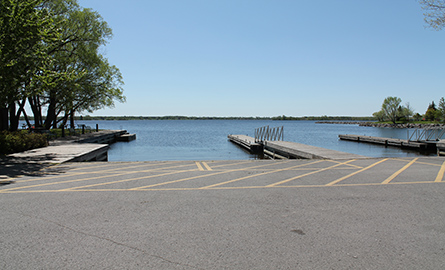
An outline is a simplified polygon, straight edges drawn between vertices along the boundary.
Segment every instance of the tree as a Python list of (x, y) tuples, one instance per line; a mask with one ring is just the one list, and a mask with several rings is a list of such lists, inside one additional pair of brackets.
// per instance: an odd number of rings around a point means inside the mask
[(418, 113), (417, 113), (413, 116), (415, 121), (419, 121), (422, 120), (423, 116)]
[(444, 97), (442, 97), (439, 102), (439, 104), (437, 110), (437, 119), (442, 122), (445, 123), (445, 101)]
[(434, 29), (439, 30), (441, 30), (445, 25), (445, 0), (420, 0), (419, 2), (421, 3), (422, 7), (425, 11), (424, 15), (425, 17), (425, 21), (428, 25)]
[(386, 97), (382, 105), (382, 110), (385, 114), (386, 118), (393, 122), (393, 124), (396, 124), (397, 119), (399, 116), (399, 106), (400, 108), (401, 99), (397, 97)]
[(57, 35), (50, 15), (47, 10), (42, 8), (43, 0), (1, 0), (0, 3), (0, 130), (4, 130), (8, 129), (8, 111), (12, 130), (16, 129), (18, 125), (18, 119), (23, 108), (23, 101), (20, 105), (20, 109), (16, 112), (16, 104), (31, 94), (26, 86), (31, 80), (46, 60), (46, 54), (44, 43), (50, 43)]
[(433, 100), (431, 104), (430, 103), (425, 114), (425, 120), (430, 121), (434, 121), (436, 118), (436, 109), (437, 111), (435, 104)]
[(412, 108), (409, 102), (407, 103), (406, 104), (406, 105), (402, 107), (402, 111), (401, 113), (404, 118), (409, 122), (411, 117), (413, 117), (414, 113), (414, 108)]
[(384, 121), (385, 117), (385, 112), (382, 110), (379, 111), (374, 113), (373, 114), (373, 118), (374, 116), (377, 120), (377, 121), (381, 122)]
[[(56, 11), (56, 21), (60, 22), (63, 43), (54, 49), (45, 71), (53, 79), (39, 86), (45, 88), (45, 93), (36, 100), (41, 102), (30, 102), (33, 108), (42, 104), (47, 104), (47, 113), (44, 122), (36, 123), (36, 125), (43, 125), (47, 130), (52, 126), (56, 127), (59, 121), (67, 122), (68, 116), (72, 119), (76, 111), (87, 110), (91, 112), (96, 109), (114, 105), (114, 99), (121, 101), (125, 100), (121, 86), (123, 83), (121, 74), (115, 66), (109, 65), (107, 60), (99, 52), (100, 46), (104, 45), (112, 35), (112, 31), (98, 13), (88, 9), (82, 9), (77, 5), (72, 5), (68, 7), (52, 6)], [(62, 119), (58, 118), (59, 114), (63, 114)], [(75, 123), (71, 121), (72, 128)]]
[[(28, 102), (34, 115), (35, 126), (43, 126), (47, 129), (56, 126), (59, 121), (65, 121), (77, 111), (85, 110), (90, 111), (109, 106), (113, 106), (115, 100), (122, 102), (125, 101), (122, 88), (123, 83), (122, 76), (118, 68), (109, 64), (106, 58), (99, 53), (99, 48), (107, 43), (112, 35), (112, 31), (98, 13), (88, 9), (84, 9), (79, 6), (76, 0), (0, 0), (0, 117), (0, 130), (8, 128), (8, 117), (10, 124), (9, 129), (14, 130), (18, 128), (19, 116), (23, 113), (27, 119), (24, 103)], [(46, 116), (41, 115), (46, 111)]]

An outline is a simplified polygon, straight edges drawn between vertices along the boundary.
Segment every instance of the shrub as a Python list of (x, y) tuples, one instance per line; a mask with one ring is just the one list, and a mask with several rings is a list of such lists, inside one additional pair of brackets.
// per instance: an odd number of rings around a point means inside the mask
[(48, 145), (47, 139), (47, 135), (43, 134), (31, 133), (26, 132), (28, 131), (20, 131), (14, 132), (4, 131), (0, 133), (0, 154), (9, 154), (13, 153), (20, 152), (46, 146)]

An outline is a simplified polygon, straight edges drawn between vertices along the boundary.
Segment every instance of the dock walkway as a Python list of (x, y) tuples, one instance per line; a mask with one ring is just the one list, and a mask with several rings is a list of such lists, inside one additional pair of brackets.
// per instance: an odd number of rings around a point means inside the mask
[(297, 143), (293, 142), (283, 141), (265, 141), (264, 144), (265, 149), (278, 154), (285, 157), (290, 158), (318, 159), (353, 159), (368, 158), (368, 157), (350, 153), (333, 150), (314, 146)]
[(350, 159), (367, 158), (369, 157), (344, 152), (307, 145), (293, 142), (283, 141), (273, 141), (255, 142), (255, 138), (244, 135), (229, 135), (228, 139), (234, 143), (244, 148), (249, 150), (253, 153), (258, 153), (259, 149), (270, 156), (276, 156), (280, 158), (326, 159)]
[(432, 145), (431, 143), (425, 142), (412, 141), (400, 139), (392, 138), (379, 137), (359, 135), (345, 134), (340, 134), (339, 137), (342, 140), (370, 143), (375, 144), (379, 144), (387, 146), (394, 146), (404, 148), (411, 148), (416, 149), (425, 150), (431, 147)]

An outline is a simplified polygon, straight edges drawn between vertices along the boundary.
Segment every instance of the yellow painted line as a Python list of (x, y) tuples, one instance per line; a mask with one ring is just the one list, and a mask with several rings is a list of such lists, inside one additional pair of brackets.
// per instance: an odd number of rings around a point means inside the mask
[(199, 161), (198, 163), (196, 160), (195, 164), (197, 165), (199, 171), (204, 171), (204, 169), (201, 165)]
[(202, 187), (199, 189), (208, 189), (227, 184), (250, 178), (268, 174), (282, 171), (291, 170), (294, 168), (302, 167), (303, 166), (310, 165), (324, 161), (325, 160), (319, 160), (312, 162), (308, 163), (281, 169), (273, 170), (274, 171), (265, 172), (257, 174), (247, 176), (231, 180), (215, 184), (207, 186)]
[(227, 171), (221, 171), (219, 172), (210, 174), (202, 175), (191, 177), (175, 180), (159, 183), (141, 187), (139, 187), (131, 189), (132, 190), (140, 190), (148, 188), (170, 184), (175, 183), (191, 180), (199, 178), (207, 177), (222, 174), (229, 172)]
[(439, 167), (442, 165), (440, 164), (430, 163), (418, 161), (416, 163), (418, 164), (427, 165)]
[(212, 169), (206, 162), (202, 162), (202, 163), (204, 166), (208, 171), (212, 171)]
[(350, 162), (354, 161), (356, 160), (351, 160), (341, 163), (339, 163), (335, 165), (328, 167), (320, 169), (316, 171), (311, 172), (284, 180), (273, 184), (267, 185), (267, 187), (273, 187), (289, 182), (303, 177), (317, 173), (324, 171), (329, 170), (342, 165), (345, 165)]
[[(192, 164), (185, 164), (187, 165), (174, 166), (163, 168), (152, 169), (133, 172), (128, 172), (117, 174), (98, 176), (100, 177), (94, 177), (78, 179), (54, 182), (39, 184), (20, 187), (17, 187), (8, 189), (0, 190), (0, 194), (2, 192), (13, 190), (23, 189), (37, 187), (53, 185), (60, 184), (78, 182), (86, 181), (90, 180), (94, 180), (112, 177), (127, 175), (136, 173), (147, 172), (153, 172), (169, 168), (178, 168), (186, 166), (190, 166)], [(193, 171), (191, 170), (183, 170), (186, 171)], [(45, 178), (41, 180), (48, 179), (49, 178)], [(108, 182), (104, 184), (111, 183), (109, 182)], [(178, 172), (182, 172), (184, 171), (180, 171)]]
[(400, 174), (413, 164), (419, 159), (417, 158), (416, 158), (412, 160), (402, 168), (393, 174), (381, 183), (383, 184), (387, 184), (389, 183)]
[(435, 180), (435, 182), (442, 182), (444, 176), (445, 170), (445, 162), (444, 162), (441, 167), (439, 172)]
[[(136, 168), (141, 167), (146, 167), (146, 163), (142, 165), (138, 165), (125, 167), (121, 167), (104, 170), (96, 171), (81, 172), (75, 173), (67, 173), (62, 175), (48, 176), (30, 179), (26, 180), (18, 181), (17, 182), (23, 183), (28, 182), (41, 181), (51, 179), (69, 178), (68, 177), (83, 175), (88, 174), (111, 173), (109, 174), (111, 174), (118, 170), (122, 171), (123, 170), (127, 170)], [(127, 173), (132, 174), (130, 173), (144, 172), (148, 170), (145, 170), (139, 171), (132, 170), (132, 171)], [(151, 167), (156, 165), (158, 164), (149, 164), (151, 165), (147, 167)], [(190, 164), (186, 165), (181, 165), (182, 167), (185, 166), (190, 166)], [(111, 166), (113, 165), (109, 165), (107, 166)], [(121, 164), (123, 163), (118, 163)], [(71, 169), (74, 170), (76, 169)]]
[[(145, 189), (140, 189), (136, 190), (132, 189), (92, 189), (70, 190), (29, 190), (25, 191), (23, 190), (2, 192), (9, 194), (28, 193), (26, 194), (35, 193), (49, 193), (72, 192), (108, 192), (131, 191), (186, 191), (203, 190), (200, 188), (154, 188), (150, 189), (149, 188)], [(326, 185), (293, 185), (285, 186), (281, 185), (281, 186), (270, 187), (264, 186), (255, 186), (233, 187), (218, 187), (205, 189), (208, 190), (226, 190), (249, 189), (255, 189), (278, 188), (326, 188)], [(398, 182), (390, 183), (385, 185), (380, 183), (369, 183), (347, 184), (338, 184), (331, 187), (362, 186), (385, 186), (398, 185), (421, 184), (430, 184), (445, 183), (445, 182), (425, 181), (418, 181), (414, 182)]]
[(253, 163), (253, 161), (252, 160), (248, 160), (246, 161), (239, 161), (228, 163), (218, 165), (214, 165), (211, 167), (215, 168), (220, 167), (225, 167), (233, 165), (238, 165), (248, 163)]
[(325, 185), (327, 186), (331, 186), (340, 182), (352, 176), (367, 170), (375, 166), (388, 160), (388, 158), (386, 158), (364, 168), (355, 172), (340, 178)]
[(387, 184), (377, 183), (366, 183), (348, 184), (339, 184), (335, 185), (336, 187), (347, 186), (383, 186), (398, 185), (417, 184), (431, 184), (436, 183), (433, 181), (415, 181), (411, 182), (391, 182)]
[(134, 178), (120, 180), (102, 183), (93, 184), (82, 186), (75, 187), (59, 190), (62, 191), (69, 191), (79, 189), (87, 188), (112, 184), (127, 182), (145, 179), (148, 179), (163, 176), (171, 175), (176, 174), (193, 171), (197, 171), (194, 169), (190, 169), (192, 170), (186, 170), (176, 171), (165, 173), (157, 174), (155, 175), (145, 176)]
[[(247, 168), (239, 168), (241, 169), (237, 169), (222, 171), (215, 173), (208, 174), (185, 178), (183, 179), (174, 180), (156, 184), (149, 185), (131, 189), (132, 190), (137, 190), (155, 187), (158, 186), (164, 185), (181, 182), (195, 179), (200, 178), (218, 175), (222, 174), (229, 173), (237, 171), (242, 171), (246, 169)], [(261, 167), (276, 165), (278, 163), (272, 163), (270, 164), (265, 164), (267, 165), (262, 164), (258, 166), (249, 167), (248, 169), (256, 168)]]
[[(363, 167), (364, 166), (360, 166), (353, 164), (345, 164), (339, 161), (333, 160), (329, 160), (329, 161), (337, 163), (346, 165), (350, 167), (355, 168), (362, 169)], [(356, 159), (355, 159), (351, 161), (356, 161)], [(341, 169), (343, 169), (342, 167)]]

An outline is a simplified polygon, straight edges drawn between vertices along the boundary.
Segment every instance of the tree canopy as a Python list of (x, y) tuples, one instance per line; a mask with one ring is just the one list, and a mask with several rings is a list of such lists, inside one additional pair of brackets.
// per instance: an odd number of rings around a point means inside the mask
[(395, 124), (398, 116), (399, 114), (399, 109), (398, 111), (401, 101), (401, 99), (397, 97), (386, 97), (382, 105), (382, 110), (385, 114), (387, 118)]
[(445, 100), (442, 96), (437, 107), (433, 100), (429, 105), (424, 115), (415, 112), (415, 111), (408, 102), (405, 106), (400, 105), (402, 100), (397, 97), (391, 97), (391, 96), (384, 99), (380, 111), (373, 113), (373, 117), (381, 122), (386, 121), (391, 121), (394, 125), (398, 121), (404, 122), (414, 120), (418, 121), (422, 119), (428, 121), (437, 121), (445, 123)]
[[(1, 0), (0, 6), (0, 130), (8, 129), (13, 130), (17, 129), (19, 117), (23, 114), (27, 120), (25, 108), (26, 101), (32, 110), (35, 121), (34, 125), (49, 128), (61, 122), (65, 124), (69, 116), (74, 116), (75, 112), (86, 111), (90, 112), (105, 107), (113, 106), (115, 100), (122, 102), (125, 101), (122, 88), (123, 82), (122, 76), (118, 68), (110, 64), (106, 58), (98, 52), (100, 47), (105, 45), (112, 36), (112, 30), (97, 12), (80, 7), (76, 0)], [(46, 116), (41, 115), (46, 110)]]
[(402, 101), (399, 97), (394, 97), (388, 96), (390, 97), (385, 98), (382, 104), (380, 111), (373, 113), (373, 116), (379, 121), (383, 121), (387, 120), (393, 122), (395, 125), (397, 120), (403, 119), (408, 122), (412, 116), (413, 117), (414, 113), (414, 109), (407, 102), (405, 106), (400, 105)]
[(421, 3), (422, 7), (425, 11), (424, 15), (425, 17), (425, 21), (428, 25), (434, 29), (439, 30), (441, 30), (445, 25), (445, 0), (420, 0), (419, 2)]

